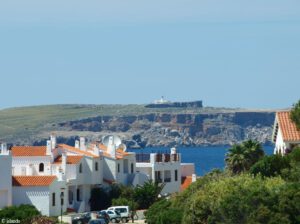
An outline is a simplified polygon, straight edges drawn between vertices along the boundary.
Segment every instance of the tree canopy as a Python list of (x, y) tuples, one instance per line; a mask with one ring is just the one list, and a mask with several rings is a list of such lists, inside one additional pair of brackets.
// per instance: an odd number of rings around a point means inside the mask
[(300, 130), (300, 99), (298, 102), (294, 104), (292, 109), (290, 115), (291, 120), (295, 123), (298, 130)]

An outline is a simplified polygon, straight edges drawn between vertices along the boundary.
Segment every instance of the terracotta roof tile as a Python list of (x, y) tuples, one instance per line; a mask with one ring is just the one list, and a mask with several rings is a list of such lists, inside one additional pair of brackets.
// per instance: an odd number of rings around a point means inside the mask
[(283, 112), (277, 112), (276, 114), (278, 123), (283, 135), (283, 140), (288, 141), (300, 141), (300, 131), (298, 130), (297, 129), (295, 124), (290, 118), (290, 113), (289, 111), (285, 111)]
[(187, 177), (183, 177), (182, 180), (181, 189), (180, 187), (181, 191), (182, 191), (189, 187), (191, 185), (192, 181), (192, 176), (185, 176)]
[(51, 185), (54, 180), (56, 179), (56, 176), (13, 176), (12, 178), (12, 182), (13, 186), (47, 186)]
[[(117, 149), (116, 152), (116, 159), (121, 159), (125, 157), (126, 156), (131, 155), (127, 152), (125, 152), (121, 149)], [(103, 151), (103, 155), (106, 157), (112, 158), (112, 157), (107, 151), (107, 146), (106, 146), (102, 144), (98, 144), (97, 146)]]
[(46, 146), (13, 146), (12, 149), (12, 154), (13, 158), (15, 156), (46, 156)]
[[(78, 164), (81, 160), (84, 157), (82, 156), (69, 156), (68, 154), (67, 159), (67, 164)], [(54, 161), (53, 163), (56, 164), (61, 164), (62, 160), (62, 156), (58, 156)]]
[(91, 157), (98, 158), (98, 156), (97, 156), (92, 153), (87, 151), (83, 151), (74, 147), (64, 144), (59, 144), (58, 147), (62, 148), (68, 151), (70, 151), (74, 153), (76, 153), (80, 155), (85, 155)]

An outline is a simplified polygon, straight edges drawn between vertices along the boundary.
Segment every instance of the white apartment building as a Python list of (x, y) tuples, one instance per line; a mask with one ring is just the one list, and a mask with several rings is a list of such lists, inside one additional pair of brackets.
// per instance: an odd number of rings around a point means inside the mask
[(10, 152), (7, 148), (7, 145), (4, 143), (1, 144), (0, 153), (0, 178), (1, 176), (0, 185), (0, 209), (4, 207), (12, 205), (12, 173), (11, 169), (12, 159)]
[[(126, 152), (126, 147), (117, 136), (107, 136), (100, 142), (94, 142), (87, 145), (84, 138), (76, 141), (74, 146), (70, 146), (65, 144), (57, 144), (55, 136), (52, 135), (45, 146), (15, 146), (11, 148), (11, 154), (4, 143), (2, 144), (0, 158), (0, 172), (3, 179), (0, 183), (0, 208), (7, 205), (33, 204), (43, 215), (52, 216), (56, 216), (60, 215), (61, 211), (72, 211), (81, 212), (90, 211), (89, 201), (91, 196), (91, 191), (93, 188), (104, 187), (114, 183), (118, 183), (129, 186), (133, 186), (142, 185), (150, 179), (154, 181), (166, 183), (162, 193), (172, 193), (180, 191), (181, 183), (183, 175), (192, 175), (194, 172), (194, 164), (181, 164), (181, 155), (173, 148), (169, 154), (148, 154), (148, 160), (141, 161), (141, 157), (133, 152)], [(13, 197), (10, 196), (12, 191)]]
[[(24, 180), (21, 177), (31, 177), (39, 182), (39, 177), (56, 177), (56, 179), (47, 186), (34, 184), (33, 186), (26, 184), (26, 181), (21, 181), (17, 186), (13, 186), (15, 191), (24, 192), (24, 191), (33, 193), (37, 190), (37, 186), (43, 189), (43, 196), (48, 195), (48, 202), (54, 205), (47, 211), (38, 203), (38, 200), (29, 199), (23, 202), (29, 202), (41, 210), (42, 214), (49, 215), (59, 215), (57, 207), (61, 207), (60, 203), (53, 203), (54, 198), (51, 195), (51, 190), (58, 195), (60, 195), (62, 191), (64, 198), (63, 211), (72, 210), (79, 212), (88, 211), (89, 207), (90, 192), (93, 187), (97, 187), (103, 183), (103, 159), (100, 157), (98, 148), (92, 149), (88, 149), (83, 138), (80, 142), (76, 142), (75, 147), (62, 144), (56, 144), (56, 138), (51, 135), (51, 139), (47, 142), (47, 146), (16, 146), (12, 147), (12, 173), (15, 178)], [(17, 201), (14, 203), (18, 204), (22, 202)]]
[(165, 185), (162, 191), (162, 194), (169, 194), (177, 192), (181, 190), (182, 179), (188, 176), (192, 176), (195, 173), (194, 164), (190, 164), (186, 163), (181, 165), (181, 154), (176, 152), (176, 148), (172, 148), (170, 153), (160, 153), (140, 154), (136, 154), (137, 161), (136, 166), (137, 171), (142, 174), (146, 174), (147, 177), (155, 182), (164, 183)]

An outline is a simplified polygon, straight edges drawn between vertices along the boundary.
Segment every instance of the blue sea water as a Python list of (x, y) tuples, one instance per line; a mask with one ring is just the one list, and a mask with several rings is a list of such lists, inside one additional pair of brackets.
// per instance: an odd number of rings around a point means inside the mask
[[(228, 149), (231, 146), (215, 146), (213, 147), (178, 147), (177, 150), (182, 156), (182, 163), (194, 163), (197, 176), (202, 176), (210, 171), (215, 168), (224, 169), (225, 165), (224, 159)], [(133, 149), (129, 149), (128, 151), (139, 153), (164, 152), (169, 152), (170, 148), (160, 147), (158, 148)], [(267, 155), (273, 154), (274, 146), (264, 146), (264, 150)]]

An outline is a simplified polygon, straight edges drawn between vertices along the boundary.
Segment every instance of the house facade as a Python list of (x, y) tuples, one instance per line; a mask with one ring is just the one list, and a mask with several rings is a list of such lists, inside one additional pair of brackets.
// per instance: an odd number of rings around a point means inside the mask
[(0, 209), (4, 207), (12, 205), (12, 158), (10, 152), (7, 148), (7, 145), (4, 143), (1, 144), (0, 153), (0, 171), (1, 175), (0, 186)]
[[(179, 192), (181, 188), (182, 180), (184, 177), (191, 176), (195, 173), (194, 164), (186, 164), (188, 163), (182, 164), (181, 161), (181, 154), (177, 152), (176, 148), (171, 148), (170, 153), (160, 153), (140, 154), (136, 154), (137, 161), (136, 166), (137, 171), (142, 174), (146, 174), (147, 178), (155, 182), (162, 183), (165, 185), (162, 191), (162, 194), (169, 194)], [(143, 181), (145, 181), (143, 176), (142, 175)]]
[(298, 146), (300, 146), (300, 132), (297, 128), (295, 124), (290, 118), (290, 111), (281, 111), (276, 113), (274, 125), (272, 139), (275, 145), (274, 152), (274, 154), (281, 154), (283, 155), (289, 152), (294, 148)]

